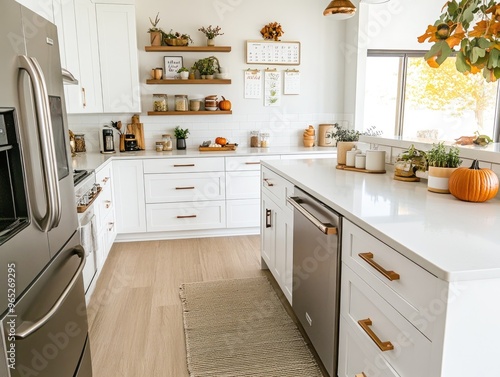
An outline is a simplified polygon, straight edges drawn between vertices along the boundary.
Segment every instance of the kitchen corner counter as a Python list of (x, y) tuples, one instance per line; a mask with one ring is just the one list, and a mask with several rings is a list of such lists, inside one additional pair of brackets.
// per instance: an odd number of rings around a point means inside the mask
[(166, 158), (181, 158), (218, 157), (240, 157), (258, 155), (300, 155), (305, 156), (307, 155), (336, 154), (336, 148), (326, 147), (313, 147), (309, 148), (303, 147), (278, 147), (262, 148), (238, 147), (236, 151), (230, 151), (200, 152), (197, 147), (184, 150), (175, 150), (167, 152), (157, 152), (153, 150), (149, 150), (133, 152), (117, 152), (113, 154), (102, 154), (98, 152), (91, 152), (79, 153), (72, 159), (73, 165), (73, 169), (82, 169), (93, 170), (97, 169), (108, 160), (139, 159)]
[(500, 278), (500, 246), (498, 234), (500, 227), (500, 198), (498, 197), (484, 203), (472, 203), (459, 201), (451, 195), (431, 193), (427, 191), (426, 181), (415, 183), (402, 182), (394, 180), (391, 173), (381, 174), (368, 174), (336, 169), (336, 160), (263, 161), (263, 165), (267, 167), (326, 204), (365, 230), (439, 278), (448, 281), (452, 281)]

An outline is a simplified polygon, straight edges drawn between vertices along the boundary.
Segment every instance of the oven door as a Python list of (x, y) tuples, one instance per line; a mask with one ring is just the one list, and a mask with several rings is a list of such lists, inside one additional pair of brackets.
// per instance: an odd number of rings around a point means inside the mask
[(85, 252), (86, 262), (83, 272), (83, 278), (85, 293), (87, 294), (97, 271), (96, 255), (97, 253), (97, 230), (96, 217), (94, 211), (94, 204), (91, 204), (83, 213), (79, 214), (79, 221), (80, 225), (79, 227), (81, 244)]
[[(88, 332), (87, 315), (83, 285), (82, 272), (85, 262), (84, 252), (79, 244), (79, 233), (77, 232), (63, 250), (51, 262), (47, 267), (2, 319), (1, 324), (4, 335), (6, 360), (12, 377), (31, 376), (45, 377), (64, 376), (74, 376), (82, 361), (88, 363), (83, 356)], [(15, 370), (9, 367), (15, 365)], [(90, 371), (86, 376), (92, 376)]]

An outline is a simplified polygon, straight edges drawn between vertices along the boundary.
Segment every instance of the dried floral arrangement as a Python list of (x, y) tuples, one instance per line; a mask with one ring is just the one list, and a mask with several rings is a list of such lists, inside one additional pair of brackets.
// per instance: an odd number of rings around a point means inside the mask
[(207, 27), (202, 27), (197, 30), (203, 33), (204, 33), (208, 40), (209, 39), (213, 39), (218, 36), (223, 35), (225, 34), (223, 33), (221, 33), (221, 27), (217, 26), (214, 29), (211, 24)]
[(281, 24), (280, 24), (276, 22), (271, 22), (263, 27), (260, 32), (264, 39), (269, 40), (279, 41), (279, 38), (284, 34), (284, 30), (282, 28)]

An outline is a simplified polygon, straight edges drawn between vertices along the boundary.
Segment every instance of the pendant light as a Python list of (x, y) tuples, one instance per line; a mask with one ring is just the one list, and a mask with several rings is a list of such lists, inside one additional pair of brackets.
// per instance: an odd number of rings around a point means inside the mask
[(337, 20), (344, 20), (350, 18), (354, 16), (356, 11), (356, 7), (348, 0), (332, 0), (323, 13), (324, 15)]

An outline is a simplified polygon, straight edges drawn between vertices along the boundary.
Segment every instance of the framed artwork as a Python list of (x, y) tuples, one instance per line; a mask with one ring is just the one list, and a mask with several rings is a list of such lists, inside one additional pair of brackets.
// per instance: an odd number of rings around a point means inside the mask
[(181, 76), (177, 72), (178, 70), (183, 67), (183, 57), (181, 56), (165, 56), (164, 59), (164, 79), (177, 79)]

